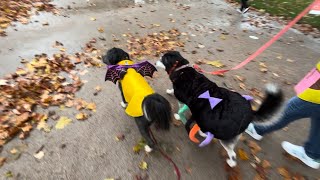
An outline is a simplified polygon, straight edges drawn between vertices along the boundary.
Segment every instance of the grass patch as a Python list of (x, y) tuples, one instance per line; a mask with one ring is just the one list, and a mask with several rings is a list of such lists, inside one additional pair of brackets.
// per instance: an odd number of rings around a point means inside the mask
[[(250, 7), (251, 6), (257, 9), (262, 9), (274, 16), (282, 16), (288, 19), (292, 19), (297, 16), (300, 12), (304, 10), (307, 6), (313, 2), (313, 0), (251, 0), (253, 1), (249, 1)], [(298, 22), (300, 23), (304, 23), (309, 24), (316, 28), (320, 30), (320, 16), (310, 15), (306, 15)]]

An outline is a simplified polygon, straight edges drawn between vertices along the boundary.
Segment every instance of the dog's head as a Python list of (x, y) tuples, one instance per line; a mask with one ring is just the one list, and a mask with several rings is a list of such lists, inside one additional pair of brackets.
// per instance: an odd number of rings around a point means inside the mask
[(119, 48), (115, 48), (115, 47), (107, 51), (105, 55), (103, 56), (102, 57), (104, 63), (108, 65), (115, 65), (122, 61), (123, 60), (130, 60), (129, 54), (123, 50)]
[(157, 67), (165, 69), (168, 74), (170, 74), (176, 69), (184, 65), (189, 64), (189, 61), (184, 58), (178, 51), (168, 51), (162, 56), (160, 60), (156, 62), (156, 65)]

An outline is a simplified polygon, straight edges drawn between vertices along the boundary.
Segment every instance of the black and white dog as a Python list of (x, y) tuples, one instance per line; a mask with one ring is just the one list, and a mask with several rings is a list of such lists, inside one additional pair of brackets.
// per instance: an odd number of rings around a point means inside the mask
[[(185, 104), (189, 107), (192, 114), (191, 118), (187, 122), (185, 126), (188, 133), (190, 132), (190, 125), (195, 121), (204, 133), (209, 132), (213, 134), (215, 138), (219, 139), (221, 144), (227, 152), (229, 157), (227, 160), (228, 165), (232, 167), (236, 166), (236, 155), (234, 148), (241, 135), (252, 121), (261, 121), (271, 116), (281, 105), (283, 99), (282, 90), (273, 85), (267, 85), (266, 92), (266, 97), (260, 107), (257, 111), (252, 110), (250, 102), (238, 93), (217, 86), (217, 84), (213, 82), (190, 66), (188, 60), (182, 57), (180, 53), (176, 51), (169, 51), (162, 56), (161, 60), (156, 63), (156, 67), (164, 68), (168, 74), (170, 79), (173, 83), (173, 92), (176, 98), (181, 102)], [(168, 89), (167, 93), (172, 92)]]
[(172, 112), (170, 103), (166, 99), (160, 95), (154, 92), (147, 82), (143, 77), (142, 74), (138, 73), (135, 68), (137, 65), (129, 58), (129, 54), (121, 49), (117, 48), (111, 48), (103, 57), (103, 62), (108, 65), (115, 65), (119, 68), (117, 72), (113, 72), (112, 74), (116, 74), (117, 78), (119, 78), (118, 83), (122, 98), (121, 107), (126, 108), (126, 112), (129, 116), (134, 117), (136, 123), (142, 136), (146, 140), (147, 144), (144, 149), (148, 152), (151, 152), (153, 147), (154, 147), (154, 143), (150, 136), (149, 127), (154, 122), (157, 128), (165, 130), (169, 130), (170, 126), (171, 116), (171, 112)]

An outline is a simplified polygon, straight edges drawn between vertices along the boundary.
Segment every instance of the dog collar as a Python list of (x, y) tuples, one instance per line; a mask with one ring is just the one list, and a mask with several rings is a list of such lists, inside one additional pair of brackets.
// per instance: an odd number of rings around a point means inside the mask
[(178, 68), (177, 68), (173, 71), (177, 71), (183, 69), (190, 66), (188, 65), (190, 64), (185, 64), (187, 65), (183, 65)]

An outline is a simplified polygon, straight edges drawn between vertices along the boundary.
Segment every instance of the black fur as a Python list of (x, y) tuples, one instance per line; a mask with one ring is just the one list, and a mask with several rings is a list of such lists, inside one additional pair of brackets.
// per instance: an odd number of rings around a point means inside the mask
[(129, 54), (123, 50), (119, 48), (115, 48), (115, 47), (107, 51), (106, 55), (102, 56), (103, 62), (108, 65), (115, 65), (119, 63), (120, 61), (125, 60), (130, 60)]
[[(177, 68), (189, 62), (181, 56), (179, 52), (172, 51), (163, 55), (161, 61), (164, 65), (169, 76), (173, 84), (174, 93), (177, 99), (185, 104), (190, 108), (192, 115), (187, 123), (186, 128), (189, 134), (190, 129), (189, 125), (195, 120), (203, 132), (211, 132), (217, 138), (223, 140), (230, 140), (243, 132), (252, 121), (259, 121), (263, 118), (267, 118), (279, 108), (283, 99), (281, 90), (274, 93), (268, 91), (266, 98), (257, 112), (253, 111), (249, 102), (238, 93), (219, 87), (202, 74), (198, 73), (193, 67), (186, 67), (175, 71), (171, 68)], [(211, 97), (223, 99), (212, 111), (208, 99), (199, 99), (198, 96), (208, 90)], [(178, 62), (177, 66), (173, 65)]]
[(145, 98), (143, 102), (143, 108), (145, 109), (146, 113), (146, 115), (145, 116), (150, 120), (155, 122), (156, 127), (160, 128), (158, 129), (169, 130), (170, 126), (171, 112), (171, 108), (170, 104), (165, 98), (160, 95), (155, 93), (156, 94), (152, 94), (146, 97)]
[[(143, 111), (147, 113), (140, 117), (135, 117), (135, 121), (138, 127), (141, 134), (147, 143), (150, 147), (154, 147), (154, 142), (153, 142), (149, 133), (149, 127), (154, 123), (160, 129), (169, 130), (170, 126), (171, 116), (171, 107), (169, 102), (165, 98), (160, 95), (155, 93), (145, 97), (142, 104)], [(110, 65), (115, 65), (124, 60), (130, 60), (129, 54), (123, 50), (118, 48), (113, 48), (107, 51), (106, 55), (103, 56), (103, 63)], [(125, 99), (122, 90), (122, 84), (118, 81), (122, 99), (126, 104)], [(124, 77), (126, 73), (125, 71), (122, 75)]]

